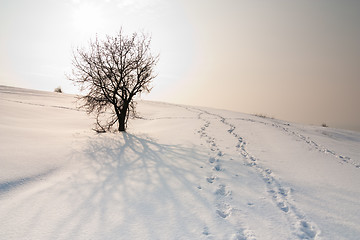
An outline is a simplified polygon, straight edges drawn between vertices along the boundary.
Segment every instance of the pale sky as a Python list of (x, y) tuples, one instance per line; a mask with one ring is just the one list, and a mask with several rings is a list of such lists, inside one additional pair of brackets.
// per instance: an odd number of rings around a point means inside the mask
[(248, 113), (258, 113), (285, 120), (318, 125), (325, 123), (332, 127), (339, 127), (360, 130), (360, 0), (269, 0), (265, 1), (255, 0), (85, 0), (0, 0), (0, 84), (51, 91), (59, 85), (66, 93), (76, 93), (76, 89), (64, 76), (71, 71), (72, 50), (79, 46), (86, 46), (90, 38), (116, 33), (122, 26), (126, 33), (143, 31), (152, 34), (152, 48), (155, 53), (160, 53), (160, 61), (156, 69), (158, 76), (154, 81), (153, 91), (142, 98), (175, 103), (213, 107)]

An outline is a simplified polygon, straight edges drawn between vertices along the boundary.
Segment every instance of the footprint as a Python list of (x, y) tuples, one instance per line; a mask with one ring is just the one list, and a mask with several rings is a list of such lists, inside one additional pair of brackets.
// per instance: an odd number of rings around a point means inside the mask
[(289, 211), (289, 207), (287, 206), (286, 205), (284, 202), (278, 202), (278, 206), (283, 212), (287, 213)]
[(215, 194), (218, 195), (224, 196), (225, 194), (225, 185), (219, 185), (219, 187), (216, 191)]
[(349, 162), (348, 159), (341, 155), (338, 157), (344, 162), (348, 163)]
[(210, 234), (209, 231), (208, 227), (205, 226), (203, 229), (203, 230), (202, 234), (205, 235), (209, 235)]
[(272, 178), (268, 176), (265, 175), (263, 178), (264, 181), (268, 184), (272, 184), (273, 182)]
[(220, 164), (217, 164), (213, 169), (213, 170), (217, 171), (221, 171), (224, 169), (222, 169)]
[(213, 163), (217, 160), (213, 157), (210, 157), (209, 160), (210, 163)]
[(332, 151), (328, 149), (325, 149), (326, 152), (331, 154), (335, 155), (335, 152)]
[(219, 207), (216, 211), (216, 212), (220, 217), (225, 219), (226, 218), (229, 216), (230, 216), (232, 209), (231, 207), (226, 204), (222, 205), (224, 206), (217, 206)]
[(235, 129), (235, 127), (233, 126), (230, 127), (232, 128), (227, 131), (230, 133), (232, 133)]
[(220, 209), (216, 210), (216, 213), (221, 217), (225, 219), (226, 218), (230, 215), (230, 213), (225, 211), (219, 210)]
[(209, 183), (213, 183), (215, 179), (215, 177), (210, 177), (206, 178)]
[(255, 240), (256, 238), (254, 233), (250, 230), (244, 229), (240, 229), (237, 233), (232, 236), (231, 240)]
[(314, 230), (312, 226), (308, 223), (305, 221), (301, 221), (300, 224), (300, 229), (302, 232), (299, 237), (301, 237), (303, 239), (314, 239), (317, 234), (316, 230)]
[(278, 193), (281, 194), (281, 195), (286, 197), (288, 194), (287, 192), (289, 192), (283, 189), (284, 188), (279, 188), (279, 189)]
[(217, 155), (221, 157), (222, 156), (224, 155), (220, 150)]
[(215, 191), (215, 194), (221, 197), (223, 196), (227, 196), (231, 194), (231, 192), (230, 191), (226, 191), (226, 185), (222, 184), (218, 186), (220, 187)]

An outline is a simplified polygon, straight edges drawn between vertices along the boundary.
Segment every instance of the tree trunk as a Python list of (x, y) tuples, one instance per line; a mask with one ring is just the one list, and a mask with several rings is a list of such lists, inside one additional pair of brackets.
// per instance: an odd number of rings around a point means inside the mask
[(119, 124), (118, 131), (125, 131), (125, 121), (126, 117), (125, 114), (120, 114), (119, 120)]
[(119, 114), (118, 117), (118, 122), (119, 124), (118, 131), (125, 131), (126, 129), (126, 116), (128, 107), (128, 103), (124, 103), (124, 105), (122, 109), (121, 109)]

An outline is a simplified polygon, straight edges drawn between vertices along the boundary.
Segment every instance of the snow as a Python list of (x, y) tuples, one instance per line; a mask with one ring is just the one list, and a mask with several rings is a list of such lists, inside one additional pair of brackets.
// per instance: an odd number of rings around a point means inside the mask
[(0, 239), (358, 239), (360, 230), (360, 134), (352, 131), (303, 125), (228, 111), (207, 108), (146, 101), (138, 101), (138, 111), (141, 117), (131, 120), (127, 133), (114, 133), (96, 134), (92, 129), (94, 120), (82, 111), (77, 110), (74, 95), (63, 94), (0, 86)]

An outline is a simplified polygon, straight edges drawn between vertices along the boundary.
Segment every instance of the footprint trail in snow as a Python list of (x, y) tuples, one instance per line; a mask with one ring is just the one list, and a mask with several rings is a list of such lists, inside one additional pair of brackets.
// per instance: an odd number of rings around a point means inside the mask
[[(207, 120), (204, 116), (204, 112), (199, 112), (198, 118), (204, 121), (204, 124), (198, 132), (201, 138), (204, 138), (206, 143), (210, 147), (211, 154), (209, 157), (207, 165), (210, 170), (211, 168), (211, 174), (205, 178), (207, 183), (211, 185), (215, 185), (216, 187), (214, 191), (215, 199), (214, 203), (215, 207), (215, 213), (218, 217), (224, 221), (231, 221), (232, 214), (238, 210), (231, 205), (232, 196), (232, 192), (230, 188), (224, 183), (219, 175), (222, 172), (227, 170), (222, 167), (222, 163), (224, 154), (224, 150), (220, 148), (217, 144), (215, 137), (211, 137), (207, 132), (207, 129), (211, 126), (211, 121)], [(256, 239), (255, 234), (244, 225), (241, 221), (237, 221), (234, 233), (231, 237), (233, 239), (240, 239), (247, 240)], [(209, 235), (210, 229), (206, 227), (205, 235)]]
[[(271, 198), (277, 208), (286, 218), (292, 228), (292, 235), (298, 239), (320, 239), (319, 235), (320, 231), (317, 226), (313, 223), (295, 206), (294, 202), (291, 198), (291, 189), (284, 187), (282, 183), (276, 178), (270, 169), (262, 167), (257, 158), (249, 153), (246, 148), (246, 141), (236, 131), (236, 127), (230, 123), (222, 116), (210, 113), (206, 111), (198, 109), (191, 109), (199, 112), (198, 118), (204, 120), (204, 124), (198, 132), (201, 138), (204, 138), (212, 153), (208, 161), (212, 171), (211, 175), (206, 177), (207, 184), (216, 184), (217, 188), (215, 191), (215, 197), (216, 214), (225, 221), (231, 222), (232, 214), (238, 211), (237, 207), (232, 205), (232, 190), (224, 183), (219, 175), (223, 171), (227, 171), (222, 166), (223, 156), (226, 155), (226, 149), (221, 149), (217, 143), (219, 136), (211, 136), (207, 131), (213, 122), (220, 122), (225, 129), (222, 134), (232, 135), (233, 139), (234, 145), (239, 157), (243, 162), (245, 167), (252, 169), (263, 181), (267, 190), (263, 193), (267, 198)], [(246, 217), (237, 216), (238, 231), (234, 233), (235, 239), (256, 239), (256, 233), (246, 226)], [(247, 205), (251, 206), (252, 202)]]

